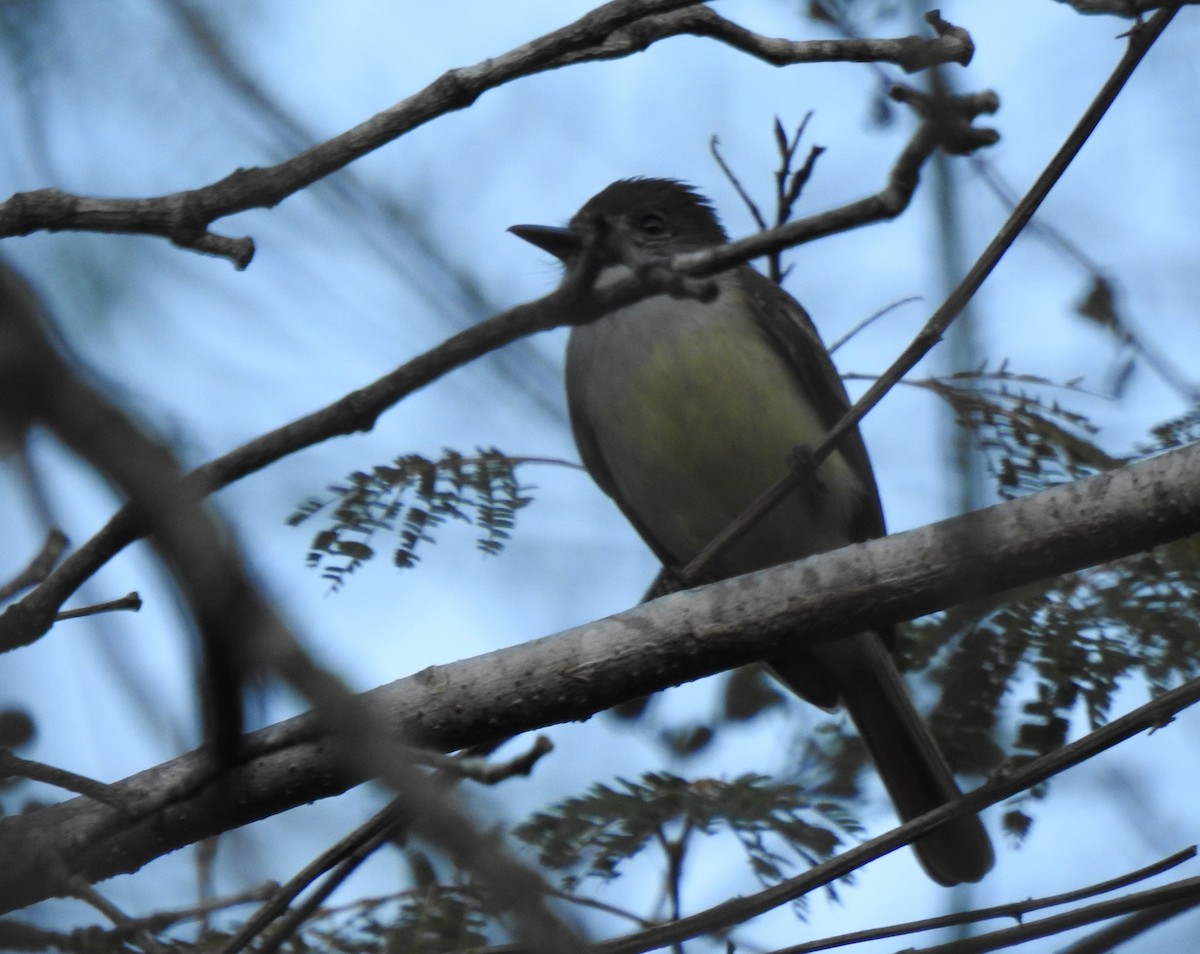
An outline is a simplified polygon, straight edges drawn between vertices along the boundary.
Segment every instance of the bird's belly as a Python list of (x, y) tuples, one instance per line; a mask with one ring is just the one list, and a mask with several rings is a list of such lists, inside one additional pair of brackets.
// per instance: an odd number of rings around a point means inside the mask
[[(754, 324), (740, 321), (718, 302), (712, 305), (655, 298), (574, 331), (567, 361), (580, 360), (589, 349), (613, 349), (609, 359), (623, 362), (619, 375), (586, 375), (586, 384), (571, 400), (585, 412), (599, 452), (613, 480), (615, 494), (651, 539), (653, 545), (680, 566), (693, 556), (787, 471), (793, 450), (819, 441), (827, 431), (786, 361)], [(833, 454), (821, 468), (820, 477), (786, 499), (715, 565), (713, 576), (731, 576), (851, 543), (849, 515), (861, 501), (862, 485), (839, 454)], [(592, 350), (591, 359), (607, 365), (602, 353)]]

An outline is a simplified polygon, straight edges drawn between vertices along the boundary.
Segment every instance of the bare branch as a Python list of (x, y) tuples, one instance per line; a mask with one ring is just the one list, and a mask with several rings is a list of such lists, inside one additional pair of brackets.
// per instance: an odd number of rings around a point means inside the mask
[[(831, 342), (828, 346), (829, 353), (835, 353), (841, 347), (869, 326), (892, 311), (905, 305), (924, 300), (919, 296), (909, 296), (893, 302), (863, 319), (847, 331), (839, 338)], [(855, 376), (844, 373), (843, 380), (847, 380)], [(874, 380), (875, 376), (869, 376), (868, 380)]]
[(121, 199), (75, 196), (50, 188), (15, 194), (0, 206), (0, 236), (26, 235), (38, 231), (78, 230), (163, 236), (181, 247), (227, 258), (241, 270), (253, 259), (254, 244), (251, 238), (223, 236), (209, 230), (214, 221), (253, 208), (270, 208), (309, 185), (437, 117), (470, 106), (482, 93), (517, 79), (570, 64), (627, 56), (671, 35), (707, 35), (778, 65), (836, 59), (892, 61), (911, 71), (944, 62), (967, 62), (973, 50), (968, 34), (937, 18), (930, 21), (938, 35), (934, 38), (909, 37), (897, 40), (785, 41), (760, 37), (726, 20), (694, 0), (612, 0), (565, 27), (479, 64), (450, 70), (421, 91), (347, 131), (273, 167), (240, 168), (209, 186), (153, 198)]
[(1038, 938), (1050, 936), (1104, 919), (1167, 905), (1171, 917), (1181, 912), (1181, 906), (1190, 907), (1200, 903), (1200, 878), (1193, 878), (1088, 906), (1022, 925), (944, 944), (913, 950), (911, 954), (975, 954), (1007, 948)]
[(129, 610), (135, 612), (141, 610), (142, 602), (138, 592), (131, 592), (124, 597), (104, 602), (57, 613), (54, 618), (54, 622), (97, 615), (103, 613)]
[[(805, 116), (790, 140), (779, 119), (775, 118), (774, 131), (779, 163), (775, 176), (776, 186), (776, 213), (773, 226), (769, 226), (756, 204), (721, 154), (716, 135), (710, 141), (710, 152), (723, 173), (733, 186), (761, 230), (785, 224), (791, 217), (793, 208), (815, 167), (815, 162), (824, 151), (824, 147), (813, 145), (801, 169), (792, 169), (795, 154), (805, 130), (813, 114), (810, 110)], [(773, 250), (768, 257), (768, 275), (775, 283), (781, 283), (787, 275), (781, 264), (781, 250)]]
[(1179, 902), (1158, 904), (1127, 916), (1120, 921), (1090, 935), (1064, 948), (1059, 949), (1058, 954), (1109, 954), (1127, 941), (1154, 928), (1158, 925), (1196, 907), (1197, 902), (1194, 897)]
[(1153, 864), (1124, 875), (1080, 889), (1038, 899), (1030, 899), (876, 928), (857, 931), (788, 947), (772, 954), (811, 954), (855, 943), (962, 925), (999, 917), (1013, 918), (1020, 923), (1029, 912), (1070, 903), (1122, 888), (1157, 875), (1194, 858), (1197, 852), (1196, 847), (1192, 846)]
[(244, 892), (210, 900), (200, 905), (171, 911), (162, 911), (146, 917), (129, 919), (124, 923), (102, 931), (93, 927), (77, 929), (69, 933), (52, 932), (11, 919), (0, 920), (0, 948), (7, 951), (14, 950), (42, 952), (48, 950), (76, 951), (85, 954), (96, 951), (98, 936), (113, 942), (122, 941), (142, 931), (158, 932), (180, 922), (204, 918), (213, 913), (239, 905), (260, 901), (276, 886), (270, 883)]
[[(1168, 354), (1153, 345), (1147, 337), (1136, 329), (1121, 304), (1119, 289), (1114, 278), (1076, 243), (1051, 223), (1041, 219), (1033, 219), (1028, 226), (1028, 234), (1037, 235), (1088, 274), (1089, 286), (1086, 295), (1075, 308), (1085, 318), (1098, 323), (1122, 345), (1135, 353), (1189, 404), (1200, 403), (1200, 384), (1189, 380), (1189, 375), (1175, 364)], [(974, 171), (999, 200), (1011, 209), (1015, 202), (1011, 190), (995, 167), (978, 156), (972, 156), (970, 161)], [(1128, 362), (1121, 362), (1122, 366), (1112, 387), (1119, 395), (1121, 382), (1129, 369)]]
[(94, 950), (87, 943), (77, 941), (76, 933), (68, 934), (49, 930), (24, 922), (11, 919), (2, 919), (0, 923), (0, 948), (7, 951), (27, 951), (42, 954), (49, 950), (75, 951)]
[[(359, 778), (377, 778), (403, 798), (418, 831), (486, 885), (499, 910), (513, 914), (518, 935), (539, 953), (573, 949), (581, 943), (575, 932), (545, 906), (541, 881), (531, 870), (510, 857), (496, 835), (479, 831), (462, 809), (412, 764), (397, 737), (335, 677), (314, 663), (250, 579), (229, 533), (202, 505), (194, 482), (187, 482), (171, 451), (141, 432), (125, 413), (87, 382), (45, 338), (38, 300), (13, 271), (4, 268), (0, 275), (0, 419), (17, 433), (34, 424), (44, 425), (130, 498), (126, 510), (144, 523), (194, 619), (204, 651), (208, 751), (217, 757), (201, 768), (201, 783), (212, 780), (222, 798), (226, 794), (220, 772), (234, 762), (242, 729), (241, 689), (251, 676), (276, 675), (313, 705), (344, 771)], [(58, 883), (87, 884), (87, 875), (53, 851)], [(124, 791), (115, 797), (134, 805), (148, 803)], [(124, 817), (124, 826), (146, 822), (149, 811), (135, 818)], [(123, 826), (119, 814), (108, 823), (117, 830)]]
[(411, 816), (398, 801), (393, 801), (365, 823), (327, 849), (273, 892), (266, 902), (239, 930), (223, 948), (221, 954), (235, 954), (242, 950), (272, 922), (284, 914), (293, 900), (309, 887), (317, 878), (347, 858), (369, 846), (372, 850), (404, 830), (411, 822)]
[[(986, 92), (970, 96), (954, 97), (950, 113), (937, 116), (937, 122), (928, 119), (920, 125), (891, 168), (886, 185), (880, 192), (838, 208), (805, 218), (719, 246), (676, 256), (672, 265), (685, 274), (696, 276), (712, 275), (782, 248), (792, 247), (869, 224), (893, 219), (907, 208), (917, 187), (921, 167), (945, 138), (959, 146), (974, 136), (981, 146), (997, 141), (996, 131), (971, 127), (971, 120), (981, 114), (994, 112), (1000, 104), (994, 93)], [(898, 94), (914, 104), (920, 101), (908, 92)], [(949, 128), (943, 123), (950, 115), (956, 121)]]
[[(448, 775), (469, 779), (478, 783), (491, 786), (518, 775), (528, 776), (538, 761), (553, 750), (553, 745), (549, 738), (539, 734), (527, 751), (503, 763), (493, 764), (482, 758), (467, 756), (441, 757), (430, 762), (443, 770)], [(426, 753), (426, 757), (435, 756), (438, 753)]]
[(86, 880), (73, 875), (68, 878), (68, 889), (70, 894), (89, 904), (105, 916), (116, 926), (135, 934), (142, 947), (151, 954), (163, 954), (164, 949), (149, 931), (133, 927), (133, 919), (124, 913), (119, 907), (93, 888)]
[(674, 35), (687, 34), (710, 37), (776, 66), (823, 62), (887, 62), (896, 64), (909, 73), (951, 62), (967, 65), (973, 56), (974, 46), (967, 32), (948, 23), (935, 10), (926, 15), (926, 20), (935, 30), (936, 38), (914, 36), (897, 39), (852, 39), (795, 41), (758, 35), (719, 16), (709, 6), (698, 6), (638, 20), (612, 35), (603, 49), (585, 50), (567, 62), (626, 55), (642, 50), (655, 41)]
[[(411, 813), (401, 801), (395, 800), (362, 825), (326, 850), (278, 889), (268, 901), (238, 932), (222, 950), (222, 954), (235, 954), (242, 950), (274, 920), (284, 915), (289, 905), (321, 875), (338, 865), (344, 873), (340, 876), (332, 875), (316, 898), (309, 898), (303, 907), (292, 913), (286, 925), (272, 932), (271, 937), (278, 941), (293, 933), (302, 922), (353, 869), (347, 862), (357, 866), (367, 855), (404, 831), (412, 822)], [(539, 736), (527, 752), (505, 764), (492, 766), (483, 759), (455, 757), (433, 752), (412, 750), (414, 760), (438, 767), (446, 779), (468, 777), (489, 785), (517, 774), (528, 774), (534, 764), (553, 748), (547, 737)], [(264, 951), (270, 945), (264, 944), (255, 950)], [(551, 889), (548, 894), (558, 896)]]
[(96, 780), (59, 768), (17, 756), (7, 749), (0, 749), (0, 779), (24, 778), (54, 786), (70, 792), (90, 798), (114, 808), (123, 813), (128, 813), (129, 807), (111, 787)]

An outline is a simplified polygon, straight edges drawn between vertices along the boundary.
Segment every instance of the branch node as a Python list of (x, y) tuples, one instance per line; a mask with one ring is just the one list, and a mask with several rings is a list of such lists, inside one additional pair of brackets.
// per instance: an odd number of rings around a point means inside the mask
[[(199, 200), (197, 191), (177, 193), (164, 199), (167, 206), (167, 223), (163, 234), (178, 247), (189, 249), (229, 259), (237, 270), (244, 270), (252, 260), (255, 250), (253, 240), (245, 236), (237, 238), (217, 234), (210, 231), (208, 227), (214, 217)], [(246, 170), (238, 169), (215, 186), (218, 191), (227, 182), (245, 174)]]
[(933, 95), (902, 84), (896, 84), (888, 92), (892, 100), (910, 106), (935, 132), (938, 144), (943, 151), (955, 155), (967, 155), (999, 141), (999, 134), (995, 129), (971, 125), (973, 120), (983, 114), (993, 114), (998, 110), (1000, 103), (998, 95), (990, 90), (964, 95)]
[(243, 271), (250, 263), (255, 253), (255, 244), (249, 236), (233, 237), (220, 235), (204, 229), (180, 232), (172, 231), (169, 236), (172, 243), (179, 247), (190, 249), (212, 255), (229, 259), (238, 271)]
[[(968, 32), (963, 28), (950, 23), (942, 17), (940, 9), (935, 9), (926, 13), (924, 19), (935, 31), (939, 40), (948, 39), (954, 41), (948, 45), (948, 49), (958, 51), (950, 60), (964, 66), (968, 65), (973, 56), (974, 50), (973, 42)], [(930, 48), (929, 65), (936, 65), (944, 60), (933, 57), (934, 50)], [(938, 47), (946, 44), (935, 44), (929, 47)]]

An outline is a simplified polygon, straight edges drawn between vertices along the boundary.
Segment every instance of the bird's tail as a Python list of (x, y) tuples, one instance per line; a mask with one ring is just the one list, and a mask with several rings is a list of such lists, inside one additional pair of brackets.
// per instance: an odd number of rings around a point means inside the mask
[[(864, 741), (901, 819), (905, 822), (960, 796), (960, 791), (946, 761), (915, 706), (880, 636), (870, 632), (813, 646), (814, 655), (837, 678), (843, 702)], [(987, 832), (977, 815), (952, 819), (913, 843), (918, 859), (931, 878), (944, 886), (979, 881), (992, 867), (995, 855)]]

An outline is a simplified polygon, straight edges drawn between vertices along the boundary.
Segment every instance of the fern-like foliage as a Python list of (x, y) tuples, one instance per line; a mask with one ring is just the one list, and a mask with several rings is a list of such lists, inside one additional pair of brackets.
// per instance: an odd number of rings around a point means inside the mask
[[(1200, 674), (1200, 541), (1190, 537), (1139, 555), (1065, 575), (1009, 594), (1003, 602), (978, 609), (978, 614), (940, 614), (920, 622), (922, 640), (932, 645), (969, 644), (978, 659), (972, 666), (948, 665), (947, 671), (976, 673), (975, 686), (943, 695), (943, 705), (957, 706), (981, 695), (996, 702), (1008, 682), (1022, 672), (1033, 678), (1025, 687), (1015, 748), (1024, 758), (1044, 754), (1066, 743), (1070, 716), (1082, 710), (1093, 728), (1106, 721), (1116, 689), (1122, 680), (1140, 676), (1155, 694)], [(960, 711), (951, 718), (971, 725), (976, 720)]]
[(914, 383), (931, 390), (951, 407), (958, 423), (972, 431), (993, 475), (1000, 495), (1007, 499), (1119, 467), (1126, 460), (1108, 455), (1091, 439), (1099, 430), (1085, 415), (1062, 406), (1057, 400), (1048, 402), (1035, 390), (1054, 387), (1078, 391), (1078, 381), (1059, 385), (1038, 376), (1012, 373), (1003, 365), (999, 369), (960, 373)]
[(608, 880), (617, 877), (620, 865), (655, 844), (670, 858), (681, 858), (690, 838), (726, 830), (736, 837), (746, 854), (751, 869), (764, 884), (782, 880), (795, 857), (813, 865), (831, 856), (844, 833), (858, 834), (859, 824), (836, 802), (811, 800), (799, 785), (776, 782), (762, 775), (748, 774), (729, 781), (706, 779), (690, 781), (668, 773), (647, 773), (639, 781), (618, 780), (614, 786), (596, 784), (583, 796), (567, 799), (545, 812), (536, 814), (516, 829), (517, 836), (538, 850), (541, 863), (562, 873), (564, 887), (573, 892), (585, 878)]
[[(1072, 718), (1082, 713), (1093, 728), (1107, 720), (1117, 687), (1133, 678), (1143, 681), (1154, 694), (1200, 674), (1200, 540), (1189, 538), (1140, 554), (1045, 581), (927, 618), (908, 628), (906, 652), (915, 669), (931, 666), (944, 690), (932, 723), (955, 727), (947, 742), (948, 756), (958, 767), (987, 772), (995, 756), (981, 740), (992, 738), (1002, 697), (1014, 693), (1021, 699), (1012, 756), (1017, 763), (1058, 748), (1067, 741)], [(1025, 391), (1025, 386), (1046, 387), (1051, 382), (1002, 370), (983, 374), (961, 375), (923, 383), (954, 407), (960, 423), (973, 429), (992, 466), (1000, 496), (1011, 497), (1109, 470), (1129, 460), (1108, 455), (1091, 440), (1097, 429), (1083, 416)], [(1137, 454), (1150, 455), (1200, 439), (1200, 409), (1156, 427)], [(1006, 822), (1017, 835), (1028, 827), (1029, 817), (1014, 810)], [(969, 379), (973, 386), (963, 389), (954, 382)]]
[(325, 511), (332, 515), (328, 525), (314, 535), (308, 556), (308, 566), (322, 569), (322, 576), (339, 589), (347, 576), (377, 555), (372, 543), (377, 532), (396, 533), (399, 539), (393, 551), (393, 563), (402, 569), (416, 565), (419, 545), (432, 543), (434, 531), (449, 520), (467, 522), (481, 531), (476, 543), (484, 554), (497, 554), (511, 535), (517, 511), (532, 501), (516, 477), (516, 467), (530, 458), (512, 458), (491, 447), (469, 457), (448, 449), (435, 461), (413, 453), (397, 458), (391, 464), (349, 474), (344, 483), (328, 488), (331, 496), (323, 500), (312, 498), (297, 508), (287, 521), (293, 527)]

